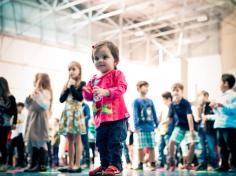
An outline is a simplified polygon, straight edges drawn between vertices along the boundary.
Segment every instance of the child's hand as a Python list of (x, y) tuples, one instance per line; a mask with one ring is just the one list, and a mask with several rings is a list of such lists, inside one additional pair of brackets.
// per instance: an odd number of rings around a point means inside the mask
[(217, 107), (216, 104), (218, 103), (214, 102), (211, 102), (209, 105), (212, 109)]
[(221, 103), (217, 103), (217, 107), (222, 107), (225, 106)]
[(75, 85), (76, 83), (76, 81), (75, 80), (70, 78), (67, 86), (68, 88), (72, 86), (70, 85)]
[(222, 106), (225, 106), (221, 103), (215, 102), (211, 102), (209, 106), (212, 108), (224, 107)]
[(92, 93), (92, 90), (89, 88), (85, 86), (82, 88), (84, 92), (85, 91), (88, 93)]
[(97, 86), (96, 85), (93, 89), (93, 94), (97, 95), (98, 96), (110, 96), (110, 92), (106, 89), (101, 88)]

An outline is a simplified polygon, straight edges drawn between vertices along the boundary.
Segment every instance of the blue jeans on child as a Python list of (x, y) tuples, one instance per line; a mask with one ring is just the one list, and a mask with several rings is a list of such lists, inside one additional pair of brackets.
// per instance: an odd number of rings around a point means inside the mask
[(161, 135), (160, 138), (160, 142), (158, 148), (158, 158), (159, 164), (162, 168), (166, 163), (166, 157), (164, 153), (164, 150), (165, 148), (168, 144), (169, 138), (170, 136), (166, 134), (167, 135)]
[(198, 160), (199, 164), (201, 164), (207, 167), (208, 162), (212, 167), (218, 167), (219, 158), (218, 157), (216, 150), (216, 133), (212, 132), (213, 133), (206, 133), (203, 128), (199, 128), (198, 134), (199, 134), (200, 141), (199, 144), (201, 147), (201, 151), (199, 157), (198, 155)]
[(127, 134), (127, 120), (125, 119), (124, 119), (116, 121), (102, 123), (99, 128), (96, 129), (97, 134), (96, 139), (96, 143), (100, 157), (101, 166), (105, 167), (105, 168), (109, 166), (109, 165), (113, 165), (117, 167), (120, 170), (122, 170), (122, 159), (121, 161), (122, 154), (123, 142), (125, 141)]

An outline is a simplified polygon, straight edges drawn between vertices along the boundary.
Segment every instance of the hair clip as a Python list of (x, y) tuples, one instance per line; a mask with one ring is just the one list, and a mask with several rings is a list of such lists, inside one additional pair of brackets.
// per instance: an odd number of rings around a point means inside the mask
[(93, 50), (96, 46), (96, 44), (92, 45), (92, 46)]

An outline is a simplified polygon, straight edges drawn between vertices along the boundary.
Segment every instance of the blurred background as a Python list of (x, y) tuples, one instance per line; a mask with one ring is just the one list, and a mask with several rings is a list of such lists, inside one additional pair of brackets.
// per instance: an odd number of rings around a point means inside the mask
[(51, 78), (54, 95), (53, 116), (58, 118), (64, 106), (58, 100), (64, 84), (68, 78), (68, 63), (73, 60), (79, 61), (82, 65), (82, 79), (87, 82), (96, 71), (91, 58), (91, 47), (97, 42), (103, 40), (111, 40), (119, 47), (121, 61), (117, 68), (125, 73), (128, 84), (128, 89), (125, 98), (131, 111), (133, 100), (137, 97), (136, 88), (136, 82), (140, 80), (147, 80), (150, 84), (149, 96), (153, 99), (158, 111), (158, 107), (161, 102), (161, 93), (170, 89), (171, 85), (176, 82), (182, 82), (185, 87), (185, 95), (190, 101), (194, 101), (197, 93), (203, 89), (208, 91), (212, 100), (220, 95), (219, 84), (221, 74), (226, 72), (236, 74), (236, 0), (110, 0), (0, 0), (0, 76), (4, 76), (9, 82), (11, 91), (18, 101), (23, 101), (33, 88), (33, 80), (36, 72), (47, 72)]

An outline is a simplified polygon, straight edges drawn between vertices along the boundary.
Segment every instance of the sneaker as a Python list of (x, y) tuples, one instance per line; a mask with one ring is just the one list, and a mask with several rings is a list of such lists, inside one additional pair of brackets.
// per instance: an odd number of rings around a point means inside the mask
[(108, 166), (108, 167), (104, 172), (102, 175), (103, 176), (112, 176), (119, 175), (122, 171), (119, 170), (116, 166), (112, 165)]
[(89, 174), (89, 176), (101, 176), (103, 171), (105, 171), (106, 168), (102, 167), (103, 166), (99, 166), (99, 167), (95, 169), (90, 171)]

